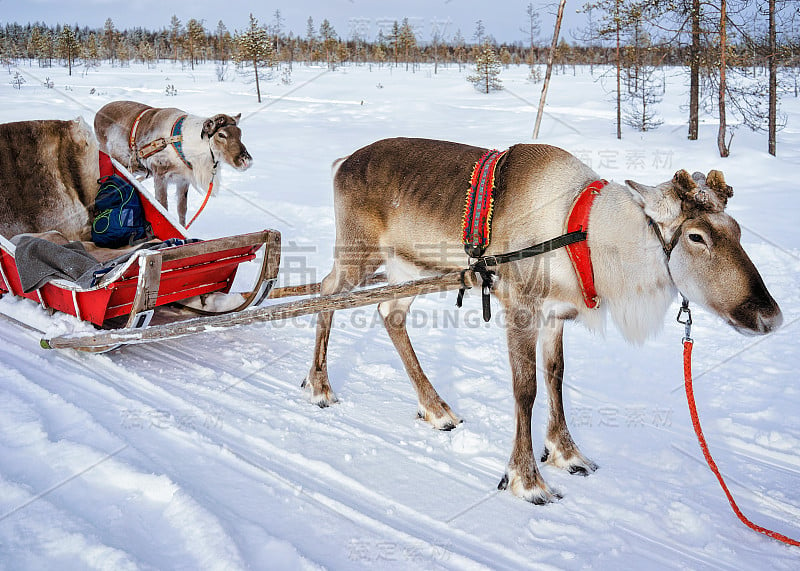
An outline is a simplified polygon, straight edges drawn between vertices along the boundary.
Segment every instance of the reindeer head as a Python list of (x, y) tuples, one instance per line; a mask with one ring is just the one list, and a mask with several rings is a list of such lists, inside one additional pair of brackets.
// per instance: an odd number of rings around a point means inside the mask
[(238, 125), (241, 113), (233, 117), (223, 114), (218, 114), (213, 117), (205, 120), (202, 129), (201, 137), (207, 139), (216, 158), (239, 170), (245, 170), (251, 166), (252, 158), (241, 140), (241, 131)]
[(765, 334), (779, 327), (782, 322), (782, 315), (779, 307), (768, 291), (760, 275), (740, 243), (741, 230), (737, 222), (723, 210), (734, 191), (727, 185), (721, 172), (712, 169), (707, 176), (697, 172), (690, 176), (686, 170), (679, 170), (670, 181), (651, 187), (628, 180), (627, 184), (635, 199), (663, 236), (669, 271), (676, 286), (687, 298), (704, 306), (724, 319), (739, 332), (749, 334)]

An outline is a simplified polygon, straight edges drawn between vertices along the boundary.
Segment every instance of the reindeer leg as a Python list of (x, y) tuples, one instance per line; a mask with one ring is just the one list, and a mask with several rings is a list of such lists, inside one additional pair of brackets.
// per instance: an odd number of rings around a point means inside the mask
[(154, 185), (155, 195), (158, 202), (166, 209), (168, 209), (167, 178), (162, 175), (157, 173), (154, 176)]
[(563, 351), (563, 336), (564, 320), (559, 318), (548, 319), (540, 331), (546, 383), (549, 397), (550, 412), (544, 452), (541, 461), (566, 470), (570, 473), (587, 476), (599, 467), (582, 454), (570, 435), (564, 412), (562, 390), (564, 366)]
[(536, 353), (537, 329), (528, 311), (522, 310), (518, 307), (510, 310), (507, 335), (515, 404), (516, 430), (513, 448), (506, 473), (497, 489), (508, 489), (515, 495), (535, 504), (543, 504), (562, 497), (547, 486), (539, 471), (533, 454), (531, 430), (532, 410), (536, 395)]
[(435, 428), (441, 430), (451, 430), (462, 422), (453, 412), (447, 404), (438, 394), (423, 371), (413, 348), (406, 329), (406, 322), (407, 314), (414, 297), (379, 303), (378, 309), (383, 319), (384, 325), (396, 349), (400, 355), (406, 370), (418, 395), (418, 416), (428, 422)]
[(177, 190), (176, 194), (177, 202), (177, 211), (180, 224), (184, 226), (186, 222), (187, 204), (189, 184), (187, 181), (181, 180), (177, 185)]
[[(314, 354), (310, 371), (301, 386), (305, 389), (312, 403), (324, 408), (339, 401), (330, 386), (327, 367), (327, 350), (333, 318), (334, 311), (327, 311), (318, 313)], [(326, 295), (349, 291), (363, 282), (366, 277), (374, 272), (381, 263), (380, 259), (375, 260), (367, 256), (361, 256), (361, 263), (344, 263), (337, 259), (332, 270), (321, 282), (320, 293)]]

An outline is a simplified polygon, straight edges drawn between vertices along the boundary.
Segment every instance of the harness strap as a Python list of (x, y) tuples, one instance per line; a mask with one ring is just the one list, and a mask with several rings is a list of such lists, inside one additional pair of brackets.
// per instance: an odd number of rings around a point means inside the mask
[(136, 136), (138, 129), (140, 123), (143, 117), (151, 108), (147, 108), (138, 114), (133, 123), (131, 129), (129, 136), (129, 147), (132, 153), (135, 153), (136, 149)]
[[(590, 250), (587, 241), (583, 240), (578, 243), (568, 245), (567, 250), (580, 285), (584, 302), (589, 309), (597, 308), (600, 302), (594, 283), (594, 276)], [(589, 217), (594, 200), (608, 183), (605, 179), (594, 181), (587, 185), (575, 200), (568, 216), (566, 226), (567, 232), (581, 231), (587, 232)]]
[(671, 257), (671, 254), (677, 243), (682, 233), (683, 227), (683, 221), (675, 232), (669, 243), (667, 243), (657, 223), (653, 219), (648, 216), (647, 219), (649, 224), (659, 241), (666, 256), (668, 263)]
[(171, 130), (170, 145), (171, 143), (181, 161), (190, 169), (192, 169), (192, 165), (187, 159), (182, 149), (183, 138), (181, 133), (184, 120), (187, 118), (187, 115), (182, 115), (176, 119)]
[(171, 136), (169, 137), (161, 137), (150, 142), (140, 148), (137, 152), (137, 156), (141, 159), (147, 158), (163, 150), (169, 145), (179, 141), (183, 138)]
[(462, 271), (462, 286), (459, 290), (456, 303), (457, 307), (462, 307), (464, 294), (467, 288), (463, 274), (471, 270), (481, 276), (482, 286), (482, 309), (484, 321), (488, 322), (491, 318), (490, 293), (494, 283), (495, 271), (488, 268), (541, 255), (573, 244), (585, 241), (587, 236), (586, 231), (574, 231), (532, 246), (511, 252), (494, 256), (484, 256), (479, 258), (466, 270)]
[(493, 214), (495, 173), (498, 164), (508, 151), (489, 150), (475, 163), (467, 191), (462, 224), (462, 239), (466, 253), (472, 258), (481, 257), (491, 242), (492, 229), (491, 224)]

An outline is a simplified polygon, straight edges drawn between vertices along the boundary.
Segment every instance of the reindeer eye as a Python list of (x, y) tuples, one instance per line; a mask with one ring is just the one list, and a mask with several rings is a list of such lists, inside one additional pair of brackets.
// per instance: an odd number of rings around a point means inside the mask
[(704, 238), (699, 234), (695, 233), (690, 233), (688, 236), (690, 241), (694, 242), (695, 243), (704, 244), (705, 242)]
[(227, 136), (226, 134), (222, 132), (218, 132), (217, 135), (219, 138), (223, 139), (227, 138)]

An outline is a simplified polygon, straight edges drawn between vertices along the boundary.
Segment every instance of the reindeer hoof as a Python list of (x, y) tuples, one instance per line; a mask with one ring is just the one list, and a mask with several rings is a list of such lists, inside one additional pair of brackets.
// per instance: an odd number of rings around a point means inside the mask
[(551, 446), (545, 446), (541, 459), (542, 463), (547, 463), (558, 468), (566, 470), (569, 474), (580, 475), (585, 477), (594, 472), (598, 469), (598, 465), (584, 456), (575, 448), (566, 458), (564, 453), (555, 449), (551, 451)]
[(549, 488), (540, 477), (536, 477), (539, 483), (532, 485), (525, 485), (522, 478), (515, 470), (511, 469), (503, 477), (498, 485), (498, 490), (508, 490), (514, 495), (536, 505), (543, 505), (563, 498), (562, 494)]
[(309, 401), (310, 402), (322, 408), (326, 408), (334, 404), (338, 403), (338, 399), (335, 394), (327, 383), (321, 388), (315, 386), (306, 379), (302, 382), (301, 386), (306, 394)]
[(451, 431), (464, 421), (455, 415), (447, 404), (442, 401), (435, 407), (438, 411), (429, 410), (420, 403), (417, 413), (418, 418), (422, 419), (430, 424), (438, 430), (445, 431)]

